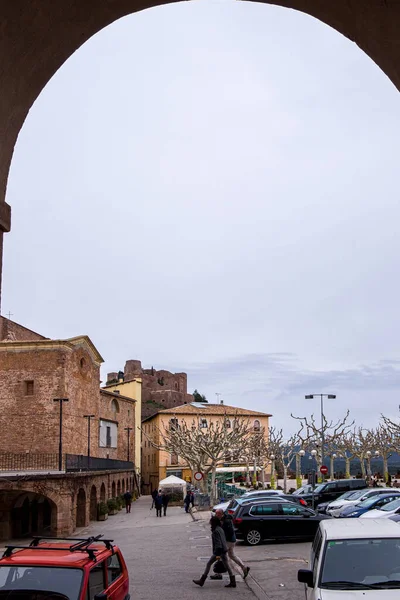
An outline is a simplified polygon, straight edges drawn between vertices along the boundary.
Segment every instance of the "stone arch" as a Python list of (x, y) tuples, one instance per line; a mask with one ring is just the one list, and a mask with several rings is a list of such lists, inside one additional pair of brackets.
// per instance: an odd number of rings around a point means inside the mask
[(86, 493), (84, 488), (79, 488), (77, 495), (76, 504), (76, 527), (82, 527), (86, 526)]
[(117, 485), (117, 496), (120, 496), (121, 494), (121, 482), (122, 481), (118, 480)]
[(112, 483), (112, 498), (115, 498), (116, 496), (116, 485), (114, 480)]
[(97, 489), (95, 485), (92, 485), (90, 493), (90, 520), (96, 520), (97, 518)]
[[(0, 254), (1, 256), (3, 232), (10, 230), (10, 208), (4, 201), (10, 164), (17, 137), (30, 108), (42, 90), (65, 61), (83, 44), (98, 32), (115, 21), (134, 12), (137, 5), (142, 10), (164, 4), (161, 0), (145, 0), (139, 5), (132, 4), (131, 0), (115, 0), (111, 3), (94, 0), (68, 0), (60, 9), (58, 3), (53, 0), (32, 0), (24, 4), (24, 11), (20, 10), (17, 2), (3, 2), (1, 8), (2, 34), (0, 40), (0, 88), (3, 92), (0, 110), (0, 130), (2, 134), (2, 150), (0, 158)], [(398, 42), (398, 32), (400, 21), (400, 3), (374, 0), (363, 0), (362, 2), (311, 0), (264, 0), (264, 4), (272, 4), (306, 13), (330, 26), (358, 45), (386, 74), (400, 90), (400, 46)]]
[(106, 487), (104, 483), (104, 481), (101, 485), (100, 492), (100, 501), (102, 502), (106, 502)]
[(121, 493), (124, 493), (126, 488), (125, 487), (125, 478), (123, 478), (121, 484)]
[(36, 534), (45, 535), (50, 535), (55, 533), (57, 528), (57, 506), (52, 500), (45, 496), (33, 492), (21, 491), (18, 495), (11, 500), (10, 521), (10, 525), (9, 530), (11, 537), (18, 538), (30, 536)]
[(120, 409), (118, 401), (115, 399), (114, 398), (111, 402), (111, 409), (114, 414), (118, 414), (120, 411)]

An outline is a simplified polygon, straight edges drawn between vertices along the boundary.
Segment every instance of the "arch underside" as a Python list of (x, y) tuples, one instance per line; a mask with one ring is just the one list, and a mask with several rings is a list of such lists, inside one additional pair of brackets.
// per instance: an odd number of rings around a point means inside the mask
[[(51, 77), (74, 52), (97, 32), (120, 18), (138, 11), (177, 1), (173, 0), (66, 0), (59, 2), (52, 0), (0, 0), (0, 214), (0, 286), (1, 279), (2, 237), (10, 228), (10, 208), (5, 204), (6, 185), (13, 151), (17, 137), (30, 108)], [(400, 45), (398, 32), (400, 21), (400, 3), (392, 0), (264, 0), (264, 3), (294, 9), (310, 15), (329, 25), (354, 42), (371, 57), (392, 81), (395, 86), (400, 89), (399, 65), (400, 61)]]

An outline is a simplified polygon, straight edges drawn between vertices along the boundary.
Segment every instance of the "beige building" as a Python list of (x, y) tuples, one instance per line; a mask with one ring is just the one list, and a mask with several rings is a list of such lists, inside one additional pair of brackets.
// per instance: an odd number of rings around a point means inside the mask
[[(194, 419), (199, 420), (200, 426), (206, 430), (212, 423), (223, 420), (227, 420), (231, 423), (237, 417), (247, 419), (254, 432), (264, 429), (266, 437), (268, 434), (270, 414), (250, 410), (221, 404), (198, 403), (194, 402), (180, 406), (160, 411), (156, 414), (142, 421), (142, 465), (141, 470), (142, 492), (148, 494), (158, 486), (159, 481), (170, 475), (174, 475), (190, 482), (192, 481), (192, 472), (184, 460), (175, 454), (171, 454), (155, 448), (151, 443), (150, 439), (157, 445), (161, 444), (160, 432), (169, 426), (171, 419), (185, 421), (188, 425)], [(221, 467), (225, 464), (221, 461)]]

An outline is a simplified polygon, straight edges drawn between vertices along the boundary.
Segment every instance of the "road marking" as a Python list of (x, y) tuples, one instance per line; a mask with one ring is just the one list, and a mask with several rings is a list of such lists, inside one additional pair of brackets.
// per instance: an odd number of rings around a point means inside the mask
[(189, 540), (194, 541), (192, 540), (203, 539), (210, 539), (210, 536), (205, 535), (203, 536), (194, 536), (189, 538)]

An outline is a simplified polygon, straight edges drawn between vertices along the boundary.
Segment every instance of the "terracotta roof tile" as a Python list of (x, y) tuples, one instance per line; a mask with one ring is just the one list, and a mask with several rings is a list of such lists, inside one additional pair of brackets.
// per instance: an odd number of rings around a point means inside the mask
[(217, 404), (205, 403), (201, 406), (197, 403), (192, 404), (187, 404), (172, 408), (159, 411), (157, 414), (181, 414), (183, 415), (188, 414), (199, 415), (197, 414), (206, 415), (222, 415), (226, 414), (229, 416), (239, 415), (240, 416), (250, 416), (271, 417), (271, 414), (255, 411), (248, 409), (225, 405), (226, 404)]

